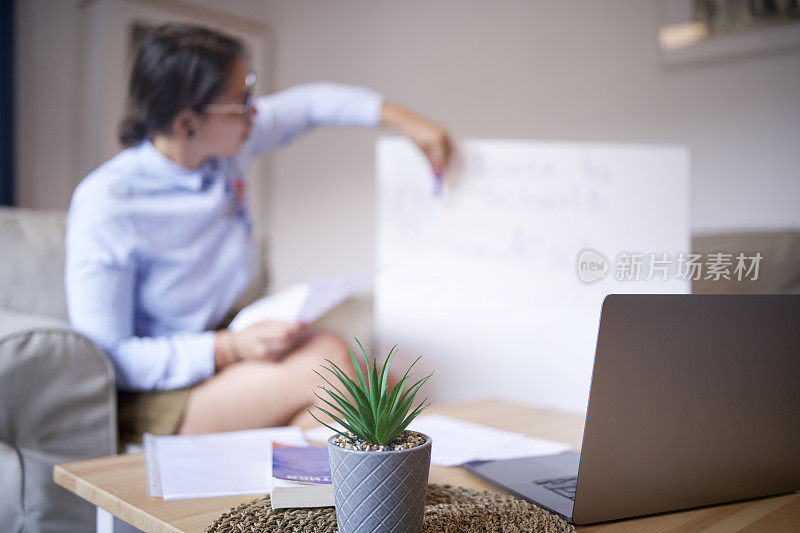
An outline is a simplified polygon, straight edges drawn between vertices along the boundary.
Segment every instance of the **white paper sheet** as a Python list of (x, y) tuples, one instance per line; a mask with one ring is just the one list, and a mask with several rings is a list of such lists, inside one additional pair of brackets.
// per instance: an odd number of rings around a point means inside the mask
[[(433, 439), (432, 456), (431, 463), (442, 466), (454, 466), (475, 460), (493, 460), (550, 455), (570, 451), (569, 444), (534, 438), (518, 433), (509, 432), (440, 415), (431, 414), (418, 417), (410, 424), (409, 429), (427, 434)], [(307, 439), (322, 442), (335, 433), (323, 425), (304, 432)]]
[(157, 437), (145, 433), (144, 444), (148, 476), (148, 494), (168, 500), (250, 494), (267, 494), (270, 490), (272, 442), (277, 441), (282, 443), (301, 446), (307, 444), (300, 427), (291, 426), (193, 436), (169, 436)]
[(231, 323), (229, 328), (235, 331), (239, 331), (257, 322), (264, 320), (277, 320), (289, 322), (301, 322), (310, 323), (316, 320), (341, 303), (358, 290), (366, 286), (372, 279), (373, 275), (363, 275), (354, 277), (319, 279), (291, 286), (277, 293), (261, 299), (246, 307), (238, 313)]

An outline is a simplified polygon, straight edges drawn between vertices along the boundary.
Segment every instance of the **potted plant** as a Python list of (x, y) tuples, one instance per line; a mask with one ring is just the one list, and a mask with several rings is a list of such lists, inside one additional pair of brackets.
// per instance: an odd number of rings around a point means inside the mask
[(398, 347), (394, 346), (379, 369), (375, 357), (370, 364), (363, 346), (356, 340), (368, 365), (365, 377), (354, 354), (350, 353), (357, 381), (352, 380), (333, 361), (323, 368), (332, 374), (346, 393), (321, 374), (315, 371), (331, 387), (319, 386), (329, 397), (331, 401), (314, 393), (329, 409), (316, 406), (347, 430), (343, 432), (321, 421), (309, 410), (317, 421), (336, 432), (327, 442), (333, 484), (338, 530), (342, 533), (417, 532), (422, 530), (432, 443), (430, 436), (405, 429), (409, 424), (428, 404), (424, 401), (411, 410), (415, 395), (432, 373), (406, 388), (410, 380), (410, 372), (420, 357), (407, 369), (404, 376), (390, 391), (387, 387), (388, 370)]

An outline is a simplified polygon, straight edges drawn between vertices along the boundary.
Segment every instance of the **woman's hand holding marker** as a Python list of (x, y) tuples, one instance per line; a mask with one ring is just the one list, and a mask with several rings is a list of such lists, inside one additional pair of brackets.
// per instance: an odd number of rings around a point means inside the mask
[(453, 146), (448, 132), (442, 127), (404, 108), (385, 102), (381, 111), (381, 122), (386, 125), (394, 127), (412, 140), (424, 154), (430, 162), (435, 181), (436, 193), (440, 192), (442, 176), (450, 161), (453, 151)]

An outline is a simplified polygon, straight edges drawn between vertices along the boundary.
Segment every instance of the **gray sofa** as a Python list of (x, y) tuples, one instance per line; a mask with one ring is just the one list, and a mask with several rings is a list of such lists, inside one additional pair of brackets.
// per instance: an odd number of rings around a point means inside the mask
[(53, 464), (117, 453), (116, 402), (113, 368), (101, 349), (83, 336), (70, 329), (67, 321), (63, 283), (64, 214), (2, 209), (0, 213), (0, 280), (0, 446), (0, 484), (3, 494), (0, 504), (0, 522), (4, 531), (45, 532), (92, 531), (96, 514), (93, 507), (52, 482)]
[[(0, 487), (4, 495), (0, 501), (0, 529), (4, 531), (45, 532), (95, 531), (95, 508), (52, 482), (54, 464), (116, 454), (126, 444), (118, 442), (114, 370), (105, 353), (90, 340), (70, 328), (67, 316), (64, 285), (65, 211), (48, 212), (10, 208), (0, 208), (0, 357)], [(266, 278), (262, 275), (254, 283), (243, 300), (251, 300), (264, 289)]]

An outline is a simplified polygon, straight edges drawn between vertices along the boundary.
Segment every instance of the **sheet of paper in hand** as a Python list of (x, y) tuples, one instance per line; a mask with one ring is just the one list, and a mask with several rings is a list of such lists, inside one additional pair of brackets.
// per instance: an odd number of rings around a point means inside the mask
[(253, 324), (263, 320), (274, 320), (290, 322), (301, 322), (310, 323), (316, 320), (335, 307), (340, 304), (357, 291), (370, 283), (374, 276), (370, 274), (352, 277), (317, 279), (291, 286), (279, 292), (261, 299), (246, 307), (238, 313), (231, 323), (229, 329), (236, 331), (242, 330)]

